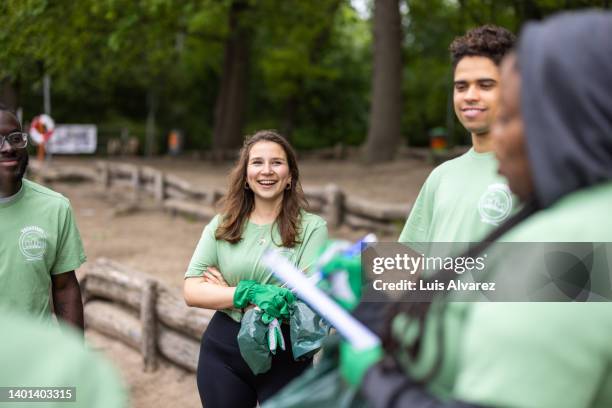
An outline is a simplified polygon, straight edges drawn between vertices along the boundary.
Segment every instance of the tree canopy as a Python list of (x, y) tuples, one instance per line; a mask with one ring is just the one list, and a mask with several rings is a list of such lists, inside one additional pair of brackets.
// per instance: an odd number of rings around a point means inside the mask
[[(171, 129), (181, 129), (186, 136), (187, 149), (202, 149), (212, 147), (215, 123), (225, 90), (229, 67), (243, 66), (244, 81), (239, 82), (245, 114), (239, 127), (243, 135), (260, 128), (275, 128), (286, 134), (299, 149), (345, 144), (356, 145), (363, 143), (368, 133), (373, 63), (372, 11), (367, 15), (355, 11), (353, 0), (283, 1), (263, 0), (6, 0), (0, 4), (0, 77), (4, 101), (23, 108), (26, 121), (42, 111), (42, 77), (47, 73), (52, 79), (52, 114), (59, 123), (97, 123), (102, 137), (116, 135), (122, 127), (144, 140), (145, 133), (157, 128), (156, 148), (163, 151), (164, 137)], [(471, 27), (486, 23), (500, 24), (517, 32), (526, 20), (542, 18), (558, 10), (588, 7), (609, 7), (609, 1), (551, 0), (401, 0), (400, 5), (402, 30), (401, 53), (401, 136), (405, 144), (422, 145), (427, 143), (429, 130), (438, 126), (449, 127), (454, 141), (459, 144), (468, 140), (449, 107), (452, 74), (447, 49), (452, 39)], [(248, 44), (237, 58), (228, 60), (228, 47), (232, 38), (240, 44)], [(362, 0), (371, 11), (375, 0)], [(242, 11), (233, 17), (238, 5)]]

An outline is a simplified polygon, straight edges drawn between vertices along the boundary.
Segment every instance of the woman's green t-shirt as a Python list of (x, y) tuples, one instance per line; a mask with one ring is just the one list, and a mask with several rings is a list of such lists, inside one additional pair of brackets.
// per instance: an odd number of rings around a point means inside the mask
[[(221, 215), (216, 215), (205, 228), (199, 241), (185, 275), (186, 278), (203, 276), (209, 266), (217, 267), (229, 286), (236, 286), (242, 280), (253, 280), (266, 284), (279, 284), (270, 271), (262, 263), (261, 259), (266, 250), (272, 248), (279, 249), (284, 256), (292, 262), (301, 270), (308, 274), (328, 236), (326, 221), (319, 216), (306, 212), (302, 212), (300, 229), (298, 236), (299, 243), (292, 248), (283, 247), (277, 225), (273, 223), (264, 225), (260, 225), (247, 221), (243, 231), (241, 241), (235, 244), (222, 240), (216, 240), (215, 233), (221, 220)], [(241, 312), (235, 309), (226, 309), (225, 312), (236, 321), (240, 321), (242, 316)]]

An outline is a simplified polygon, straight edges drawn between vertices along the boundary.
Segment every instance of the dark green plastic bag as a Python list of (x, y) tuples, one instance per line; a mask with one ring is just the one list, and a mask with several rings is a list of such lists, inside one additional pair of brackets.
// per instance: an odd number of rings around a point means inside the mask
[(261, 408), (366, 408), (368, 405), (358, 393), (358, 389), (346, 384), (340, 374), (338, 364), (338, 336), (332, 336), (323, 348), (323, 357), (319, 363), (291, 382), (273, 397), (263, 404)]
[[(242, 318), (240, 330), (237, 337), (241, 355), (253, 373), (258, 375), (271, 369), (272, 355), (267, 337), (269, 326), (261, 320), (264, 312), (256, 308), (247, 311)], [(329, 331), (330, 326), (315, 313), (304, 302), (298, 301), (291, 306), (290, 327), (290, 337), (294, 360), (312, 357), (320, 348)]]
[(272, 359), (267, 340), (268, 325), (262, 322), (263, 311), (254, 308), (247, 311), (242, 318), (241, 327), (237, 337), (239, 347), (241, 355), (254, 374), (259, 374), (268, 371), (271, 367), (271, 363)]
[(329, 332), (330, 328), (329, 324), (325, 321), (303, 302), (299, 301), (293, 303), (290, 320), (290, 333), (293, 357), (296, 360), (303, 358), (311, 357), (321, 348), (322, 344)]

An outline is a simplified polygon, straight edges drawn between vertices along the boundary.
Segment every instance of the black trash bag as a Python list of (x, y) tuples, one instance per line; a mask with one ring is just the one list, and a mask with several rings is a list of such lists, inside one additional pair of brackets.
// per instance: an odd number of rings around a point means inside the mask
[(292, 353), (295, 360), (312, 357), (321, 347), (330, 330), (331, 326), (302, 301), (296, 301), (292, 307), (290, 319), (290, 336), (292, 347)]
[(268, 325), (262, 322), (262, 317), (263, 311), (256, 308), (252, 308), (245, 313), (242, 319), (240, 330), (237, 337), (240, 353), (243, 358), (253, 373), (257, 375), (266, 372), (271, 368), (272, 356), (267, 341), (268, 329)]
[(341, 377), (338, 364), (339, 336), (328, 336), (323, 347), (323, 355), (320, 362), (290, 383), (278, 393), (263, 404), (261, 408), (367, 408), (368, 404), (358, 392), (358, 389), (347, 384)]

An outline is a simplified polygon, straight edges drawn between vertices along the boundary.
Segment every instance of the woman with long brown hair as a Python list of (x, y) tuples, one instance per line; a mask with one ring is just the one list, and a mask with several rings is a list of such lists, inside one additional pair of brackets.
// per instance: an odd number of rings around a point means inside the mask
[[(273, 357), (271, 369), (263, 374), (254, 375), (240, 354), (237, 338), (245, 305), (254, 305), (282, 321), (282, 315), (277, 314), (285, 305), (278, 303), (272, 307), (259, 301), (267, 292), (282, 303), (293, 296), (287, 289), (279, 287), (269, 271), (261, 264), (261, 257), (268, 248), (278, 248), (303, 271), (308, 272), (327, 237), (327, 228), (324, 219), (305, 211), (306, 202), (301, 185), (295, 152), (287, 141), (274, 131), (264, 130), (256, 133), (245, 141), (238, 160), (230, 174), (228, 192), (222, 202), (222, 210), (205, 228), (188, 268), (184, 285), (184, 295), (187, 305), (217, 310), (203, 335), (197, 373), (197, 382), (202, 404), (207, 407), (252, 407), (270, 397), (311, 365), (311, 360), (293, 361), (290, 341), (285, 351), (278, 350)], [(281, 323), (282, 336), (289, 339), (289, 327)]]

